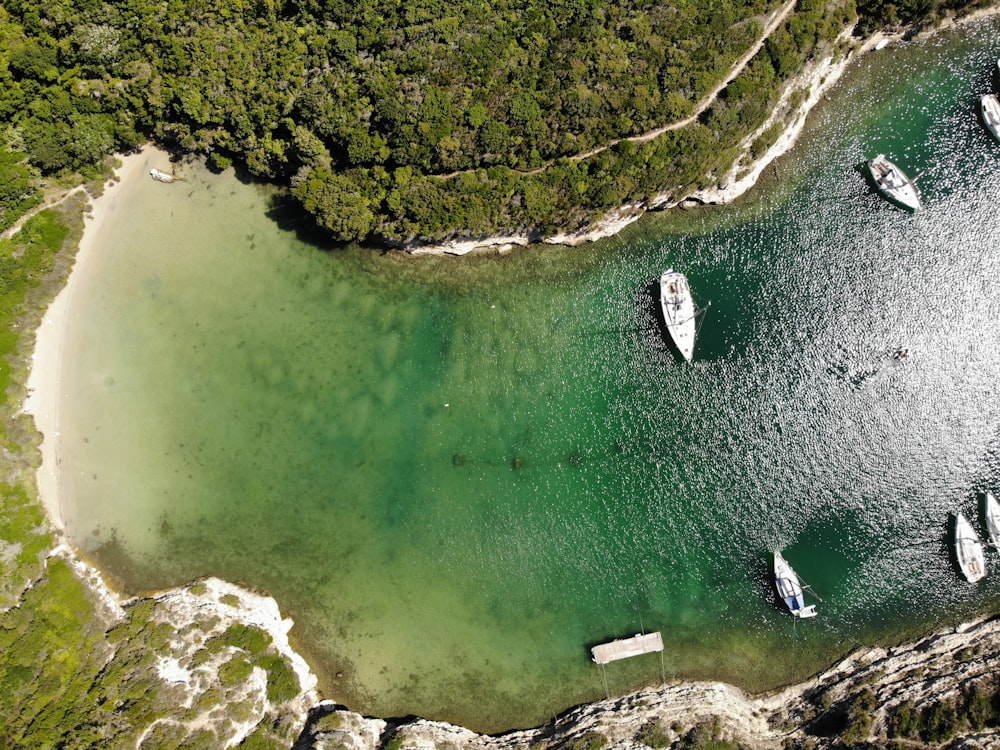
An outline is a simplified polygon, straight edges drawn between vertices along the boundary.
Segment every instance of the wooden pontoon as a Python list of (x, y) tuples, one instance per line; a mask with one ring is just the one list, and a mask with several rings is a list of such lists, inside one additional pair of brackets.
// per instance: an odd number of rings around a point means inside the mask
[(638, 634), (630, 638), (616, 640), (595, 646), (591, 649), (593, 661), (599, 664), (604, 664), (614, 661), (644, 654), (656, 652), (662, 652), (664, 648), (661, 633), (654, 632), (647, 634)]

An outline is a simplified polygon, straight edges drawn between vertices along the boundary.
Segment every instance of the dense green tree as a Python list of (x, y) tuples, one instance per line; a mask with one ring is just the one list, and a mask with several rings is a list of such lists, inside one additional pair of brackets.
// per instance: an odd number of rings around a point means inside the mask
[(339, 174), (326, 167), (316, 167), (308, 170), (293, 181), (292, 192), (316, 219), (320, 226), (328, 230), (336, 240), (345, 241), (366, 238), (375, 228), (376, 216), (372, 209), (374, 196), (364, 194), (359, 188), (369, 176), (361, 170)]
[[(204, 154), (217, 169), (235, 163), (255, 175), (283, 183), (336, 239), (382, 238), (390, 241), (577, 225), (619, 202), (707, 182), (733, 155), (736, 143), (761, 123), (778, 84), (797, 71), (819, 42), (833, 38), (854, 16), (853, 0), (804, 0), (711, 110), (681, 134), (669, 134), (624, 158), (622, 150), (603, 151), (614, 140), (648, 131), (686, 116), (762, 33), (764, 14), (778, 7), (778, 0), (720, 0), (651, 5), (633, 0), (432, 0), (347, 2), (343, 0), (125, 0), (112, 4), (83, 0), (57, 0), (41, 5), (23, 0), (6, 0), (0, 11), (0, 112), (9, 124), (8, 137), (42, 173), (85, 169), (108, 151), (130, 148), (150, 136), (180, 150)], [(897, 0), (899, 17), (910, 17), (956, 0)], [(600, 155), (577, 165), (574, 159), (592, 149)], [(405, 183), (376, 176), (401, 174), (410, 169)]]
[(60, 73), (57, 67), (58, 51), (53, 40), (46, 37), (25, 40), (11, 49), (7, 56), (8, 67), (17, 80), (26, 78), (47, 82), (55, 80)]
[(37, 179), (27, 164), (25, 154), (0, 148), (0, 230), (6, 229), (21, 215), (40, 201), (40, 194), (37, 187)]

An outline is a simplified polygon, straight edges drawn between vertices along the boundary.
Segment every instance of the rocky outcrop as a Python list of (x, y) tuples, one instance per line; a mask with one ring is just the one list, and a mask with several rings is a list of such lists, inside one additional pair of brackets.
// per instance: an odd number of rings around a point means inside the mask
[(318, 750), (442, 749), (495, 750), (604, 747), (619, 750), (672, 747), (736, 747), (765, 750), (787, 747), (825, 748), (888, 744), (891, 738), (910, 747), (928, 747), (999, 748), (997, 670), (1000, 665), (1000, 618), (988, 618), (935, 634), (901, 647), (860, 649), (811, 681), (757, 697), (727, 684), (715, 682), (676, 682), (572, 709), (547, 726), (494, 736), (482, 735), (449, 724), (419, 719), (402, 723), (371, 719), (328, 703), (316, 708), (298, 746)]
[[(58, 544), (48, 555), (49, 566), (63, 560), (86, 588), (93, 608), (88, 619), (105, 633), (98, 677), (90, 690), (123, 713), (102, 733), (108, 747), (234, 747), (245, 742), (261, 747), (288, 747), (293, 743), (320, 699), (315, 691), (316, 679), (306, 662), (290, 646), (288, 636), (293, 621), (282, 616), (275, 599), (213, 577), (144, 597), (122, 599), (107, 586), (101, 575), (65, 544)], [(107, 711), (95, 708), (92, 723), (108, 725)]]

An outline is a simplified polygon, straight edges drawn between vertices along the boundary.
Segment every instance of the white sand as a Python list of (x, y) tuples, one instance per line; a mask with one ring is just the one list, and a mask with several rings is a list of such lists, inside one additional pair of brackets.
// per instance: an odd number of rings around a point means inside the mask
[(168, 153), (148, 145), (139, 153), (123, 157), (121, 166), (115, 171), (118, 181), (110, 182), (101, 196), (91, 201), (91, 209), (85, 218), (85, 226), (72, 269), (66, 284), (50, 306), (37, 330), (31, 369), (27, 382), (28, 394), (22, 410), (34, 416), (36, 426), (43, 436), (41, 448), (42, 462), (36, 476), (40, 499), (52, 523), (61, 531), (66, 530), (63, 508), (73, 505), (63, 496), (65, 484), (61, 481), (59, 408), (66, 395), (62, 389), (62, 371), (74, 365), (63, 358), (63, 346), (68, 312), (76, 289), (92, 270), (90, 259), (99, 253), (110, 224), (107, 220), (115, 215), (119, 204), (118, 196), (138, 180), (149, 179), (148, 172), (154, 166), (169, 170)]

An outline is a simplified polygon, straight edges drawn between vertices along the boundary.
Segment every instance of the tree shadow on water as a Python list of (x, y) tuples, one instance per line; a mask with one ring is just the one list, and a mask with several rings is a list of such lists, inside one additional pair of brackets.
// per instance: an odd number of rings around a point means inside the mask
[(328, 232), (318, 225), (313, 216), (308, 213), (295, 198), (286, 192), (281, 192), (271, 196), (266, 214), (281, 230), (294, 233), (299, 242), (313, 246), (325, 253), (333, 253), (345, 251), (351, 244), (337, 242), (333, 240)]

